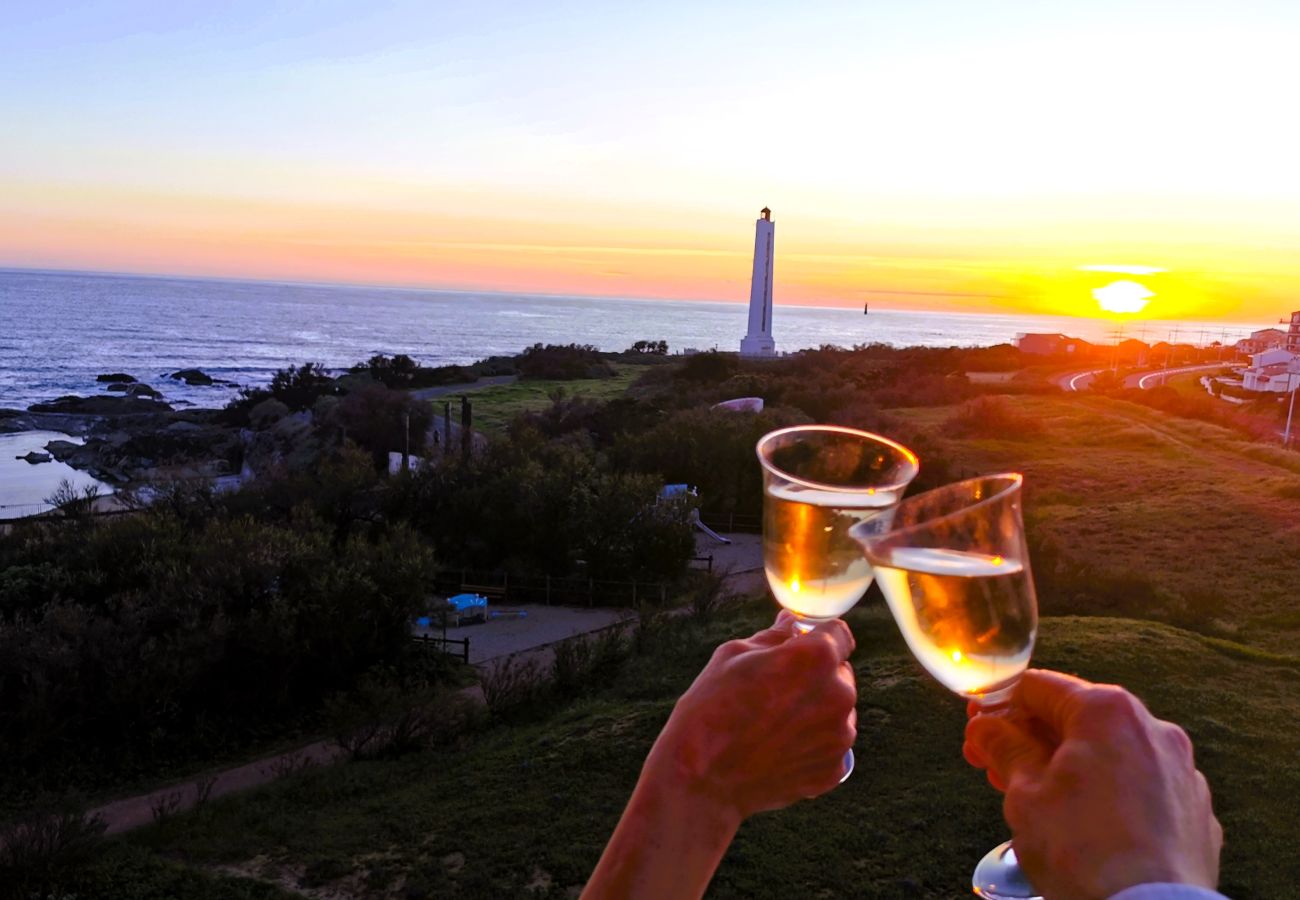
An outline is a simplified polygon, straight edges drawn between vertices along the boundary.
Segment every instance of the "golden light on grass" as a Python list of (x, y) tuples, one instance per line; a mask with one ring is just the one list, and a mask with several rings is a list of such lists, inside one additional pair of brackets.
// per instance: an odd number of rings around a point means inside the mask
[(1142, 284), (1133, 281), (1121, 280), (1093, 290), (1092, 294), (1102, 309), (1108, 312), (1118, 314), (1134, 314), (1142, 311), (1155, 294)]

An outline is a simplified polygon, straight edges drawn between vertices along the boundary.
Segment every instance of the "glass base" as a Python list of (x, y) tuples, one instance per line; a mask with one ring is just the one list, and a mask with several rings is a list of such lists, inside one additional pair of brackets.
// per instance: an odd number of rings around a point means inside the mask
[(1043, 900), (1030, 883), (1020, 867), (1011, 842), (1007, 841), (994, 848), (981, 859), (973, 873), (972, 886), (975, 895), (991, 900)]
[(854, 769), (855, 765), (855, 757), (852, 749), (846, 751), (843, 761), (844, 765), (844, 772), (838, 783), (842, 784), (849, 779)]

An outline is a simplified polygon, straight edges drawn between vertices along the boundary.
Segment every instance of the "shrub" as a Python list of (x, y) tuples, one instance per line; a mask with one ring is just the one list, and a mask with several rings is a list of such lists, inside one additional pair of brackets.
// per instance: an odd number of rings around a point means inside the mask
[(676, 375), (682, 379), (698, 382), (721, 382), (736, 373), (740, 364), (738, 358), (731, 354), (723, 354), (716, 351), (693, 354), (687, 357)]
[(970, 437), (983, 437), (1020, 440), (1039, 436), (1045, 431), (1040, 421), (1020, 413), (1006, 397), (993, 395), (974, 398), (962, 404), (946, 421), (943, 426), (946, 433), (957, 436)]
[(433, 407), (428, 403), (417, 400), (407, 393), (377, 384), (369, 384), (351, 392), (342, 398), (326, 417), (327, 423), (340, 425), (347, 438), (369, 453), (377, 469), (387, 472), (389, 452), (408, 452), (417, 456), (424, 452), (426, 435), (433, 420)]
[(545, 345), (538, 343), (526, 349), (518, 358), (518, 369), (523, 378), (568, 380), (579, 379), (604, 378), (613, 376), (616, 372), (595, 346), (572, 344), (564, 345)]
[(719, 570), (698, 573), (689, 594), (689, 609), (693, 617), (700, 621), (709, 621), (721, 607), (734, 596), (729, 589), (727, 582), (728, 572)]
[(354, 690), (337, 695), (327, 703), (325, 713), (333, 732), (336, 743), (353, 759), (392, 758), (447, 742), (465, 733), (474, 724), (476, 707), (472, 700), (458, 692), (441, 689), (422, 681), (403, 678), (392, 668), (381, 667), (368, 674)]
[(79, 867), (83, 866), (101, 850), (105, 823), (99, 817), (88, 817), (83, 813), (64, 812), (56, 814), (38, 814), (0, 828), (0, 883), (5, 896), (20, 897), (61, 896), (63, 885)]
[(557, 643), (553, 649), (552, 674), (555, 689), (562, 695), (575, 695), (588, 692), (605, 686), (613, 679), (631, 648), (622, 624), (602, 630), (594, 635), (579, 636)]
[(494, 716), (502, 716), (517, 708), (544, 698), (549, 688), (542, 665), (534, 656), (511, 655), (481, 669), (480, 684), (487, 709)]

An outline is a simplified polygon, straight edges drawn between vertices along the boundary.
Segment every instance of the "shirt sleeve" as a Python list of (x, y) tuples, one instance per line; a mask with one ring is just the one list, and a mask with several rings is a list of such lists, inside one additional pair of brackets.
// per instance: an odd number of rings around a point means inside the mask
[(1223, 895), (1215, 891), (1183, 884), (1152, 883), (1130, 887), (1112, 896), (1109, 900), (1228, 900)]

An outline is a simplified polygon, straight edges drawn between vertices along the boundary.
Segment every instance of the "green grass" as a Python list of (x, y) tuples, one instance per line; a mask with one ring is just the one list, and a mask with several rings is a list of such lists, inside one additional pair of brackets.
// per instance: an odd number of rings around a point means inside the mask
[[(562, 897), (585, 881), (615, 823), (648, 749), (677, 696), (722, 637), (750, 632), (771, 614), (767, 603), (751, 603), (707, 627), (685, 622), (659, 637), (654, 653), (631, 658), (615, 681), (597, 694), (526, 722), (483, 732), (460, 745), (388, 762), (355, 763), (302, 775), (254, 793), (210, 803), (205, 809), (136, 834), (112, 850), (101, 868), (121, 857), (173, 875), (182, 864), (193, 877), (231, 867), (285, 884), (326, 885), (345, 897)], [(872, 604), (849, 615), (860, 646), (853, 660), (860, 684), (858, 770), (847, 783), (825, 797), (747, 822), (718, 872), (710, 897), (968, 897), (968, 872), (979, 855), (1005, 836), (998, 795), (960, 758), (964, 706), (918, 669), (881, 606)], [(1300, 833), (1290, 806), (1300, 791), (1300, 738), (1291, 726), (1300, 716), (1300, 672), (1263, 654), (1209, 652), (1203, 637), (1158, 624), (1100, 618), (1050, 618), (1043, 621), (1037, 663), (1132, 687), (1158, 715), (1181, 722), (1192, 736), (1227, 833), (1223, 885), (1235, 900), (1288, 896), (1296, 877), (1293, 849)], [(245, 881), (221, 881), (175, 897), (245, 897)]]
[[(1099, 572), (1139, 574), (1170, 595), (1211, 597), (1222, 606), (1215, 617), (1222, 636), (1272, 652), (1294, 655), (1300, 642), (1300, 627), (1278, 625), (1297, 609), (1295, 580), (1300, 569), (1300, 536), (1293, 499), (1300, 494), (1300, 454), (1243, 442), (1235, 433), (1208, 423), (1177, 418), (1131, 403), (1100, 397), (1063, 395), (1010, 397), (1022, 413), (1043, 424), (1043, 432), (1031, 438), (938, 439), (945, 455), (959, 464), (959, 474), (1015, 470), (1026, 473), (1026, 512), (1037, 531), (1053, 540), (1064, 552)], [(952, 407), (897, 410), (902, 417), (940, 433)]]
[(455, 400), (463, 393), (472, 400), (474, 429), (490, 434), (501, 434), (512, 419), (521, 412), (544, 409), (550, 404), (552, 395), (561, 390), (568, 397), (582, 397), (601, 402), (620, 397), (645, 370), (645, 366), (618, 363), (613, 365), (617, 374), (611, 378), (574, 380), (520, 380), (511, 384), (480, 387), (469, 387), (453, 396), (441, 397), (432, 401), (436, 411), (441, 411), (443, 401), (453, 400), (453, 416), (459, 421)]

